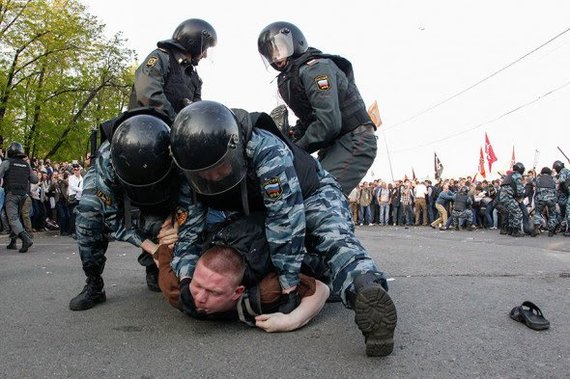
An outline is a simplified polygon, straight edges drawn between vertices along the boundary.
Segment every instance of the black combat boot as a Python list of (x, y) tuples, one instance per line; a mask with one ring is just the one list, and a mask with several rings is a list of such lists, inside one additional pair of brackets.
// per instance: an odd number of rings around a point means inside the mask
[(71, 310), (76, 311), (86, 310), (91, 308), (98, 304), (106, 301), (106, 296), (105, 292), (103, 288), (104, 284), (103, 280), (101, 276), (88, 276), (85, 283), (87, 283), (81, 293), (76, 296), (70, 301), (69, 306)]
[(14, 238), (10, 238), (10, 242), (7, 246), (7, 249), (14, 250), (18, 249), (17, 248), (17, 239), (15, 236)]
[(513, 230), (511, 236), (514, 237), (523, 237), (526, 235), (522, 232), (521, 232), (520, 228), (513, 228)]
[(530, 233), (531, 236), (534, 237), (538, 236), (540, 234), (540, 230), (538, 225), (537, 226), (536, 224)]
[(347, 302), (355, 310), (355, 322), (365, 337), (366, 349), (367, 356), (388, 356), (393, 350), (393, 338), (394, 332), (397, 322), (397, 314), (395, 306), (382, 284), (387, 282), (374, 273), (365, 273), (356, 278), (353, 283), (355, 289), (346, 291)]
[(552, 237), (555, 233), (555, 230), (553, 229), (549, 229), (548, 232), (548, 237)]
[(500, 230), (500, 235), (507, 235), (508, 233), (508, 228), (506, 224), (502, 224)]
[(22, 246), (19, 250), (20, 253), (26, 253), (31, 246), (33, 245), (33, 241), (30, 236), (25, 230), (18, 235), (22, 240)]
[(146, 266), (146, 282), (149, 289), (150, 290), (154, 292), (161, 292), (161, 290), (158, 283), (159, 271), (158, 267), (153, 263), (152, 265), (148, 266)]

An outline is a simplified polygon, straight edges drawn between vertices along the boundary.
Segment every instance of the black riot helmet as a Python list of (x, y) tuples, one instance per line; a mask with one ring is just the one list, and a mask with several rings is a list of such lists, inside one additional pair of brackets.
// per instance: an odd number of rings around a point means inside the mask
[(174, 47), (191, 54), (192, 56), (192, 64), (197, 65), (200, 55), (209, 48), (215, 46), (217, 42), (217, 35), (215, 29), (206, 21), (199, 19), (189, 19), (182, 22), (175, 30), (171, 39), (158, 42), (158, 47)]
[(189, 105), (179, 112), (172, 126), (171, 137), (171, 154), (176, 165), (181, 169), (196, 192), (206, 195), (215, 195), (228, 191), (237, 185), (246, 176), (245, 150), (244, 141), (238, 120), (231, 110), (219, 103), (212, 101), (200, 101)]
[(169, 201), (173, 183), (173, 167), (172, 160), (169, 154), (170, 128), (163, 119), (149, 114), (136, 114), (122, 121), (116, 128), (111, 141), (111, 161), (118, 178), (130, 200), (135, 204), (141, 206), (151, 206)]
[(21, 158), (25, 157), (25, 153), (22, 144), (18, 142), (12, 142), (8, 148), (7, 153), (8, 158)]
[(285, 60), (287, 58), (296, 58), (308, 50), (308, 44), (301, 30), (296, 26), (288, 22), (279, 21), (268, 25), (260, 33), (258, 39), (258, 50), (266, 62), (266, 64), (271, 66), (276, 69), (280, 70), (285, 66), (277, 66), (276, 62)]
[(553, 168), (559, 175), (560, 171), (564, 168), (564, 163), (562, 161), (558, 160), (556, 160), (553, 164)]
[(513, 168), (513, 171), (517, 172), (522, 175), (524, 175), (525, 167), (522, 162), (518, 162), (514, 164), (512, 170)]

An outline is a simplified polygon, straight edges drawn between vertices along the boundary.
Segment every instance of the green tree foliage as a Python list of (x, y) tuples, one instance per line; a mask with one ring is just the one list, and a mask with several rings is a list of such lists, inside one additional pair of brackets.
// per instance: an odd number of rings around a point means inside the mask
[(88, 138), (90, 131), (101, 122), (119, 114), (125, 107), (134, 77), (134, 52), (125, 47), (125, 41), (119, 33), (110, 39), (103, 37), (103, 27), (94, 16), (87, 13), (84, 5), (76, 0), (0, 0), (0, 147), (14, 140), (21, 141), (30, 156), (60, 160), (69, 159), (78, 159), (88, 151)]

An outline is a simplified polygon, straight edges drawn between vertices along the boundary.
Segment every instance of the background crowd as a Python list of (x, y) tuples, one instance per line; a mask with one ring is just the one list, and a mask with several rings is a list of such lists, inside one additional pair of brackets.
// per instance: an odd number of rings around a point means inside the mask
[[(501, 188), (502, 179), (488, 180), (478, 180), (469, 176), (457, 178), (441, 179), (434, 183), (428, 179), (422, 180), (405, 178), (400, 180), (388, 181), (377, 179), (370, 182), (364, 181), (349, 194), (349, 201), (353, 218), (357, 225), (402, 226), (429, 226), (443, 230), (464, 228), (471, 231), (480, 228), (495, 230), (507, 222), (497, 208), (498, 202), (498, 194)], [(533, 221), (535, 210), (536, 178), (536, 170), (528, 170), (523, 177), (524, 194), (520, 199), (520, 205), (523, 215), (523, 226), (525, 234), (533, 234)], [(470, 217), (465, 222), (455, 224), (453, 218), (456, 195), (464, 191), (468, 200), (465, 207)], [(558, 223), (556, 232), (564, 231), (566, 227), (564, 220), (565, 208), (557, 204), (556, 209)], [(540, 224), (540, 229), (546, 229), (546, 222)], [(558, 188), (559, 199), (565, 197)]]
[[(78, 160), (71, 161), (53, 162), (49, 159), (44, 160), (35, 158), (30, 159), (26, 158), (39, 180), (37, 184), (30, 184), (28, 195), (20, 207), (20, 217), (26, 231), (33, 238), (33, 233), (51, 230), (59, 230), (59, 234), (63, 236), (74, 236), (75, 226), (75, 219), (73, 211), (81, 196), (83, 188), (83, 177), (90, 164), (89, 154), (81, 164)], [(0, 224), (2, 233), (9, 233), (9, 225), (4, 207), (5, 190), (2, 186), (0, 190)], [(4, 154), (0, 149), (0, 163), (4, 158)]]

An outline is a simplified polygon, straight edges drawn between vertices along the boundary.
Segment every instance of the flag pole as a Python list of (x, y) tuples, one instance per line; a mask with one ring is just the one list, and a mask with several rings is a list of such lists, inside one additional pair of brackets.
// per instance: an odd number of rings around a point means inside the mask
[(385, 144), (390, 170), (392, 181), (393, 182), (394, 182), (394, 178), (392, 164), (390, 156), (389, 149), (387, 143), (386, 135), (385, 131), (382, 131), (383, 136)]

